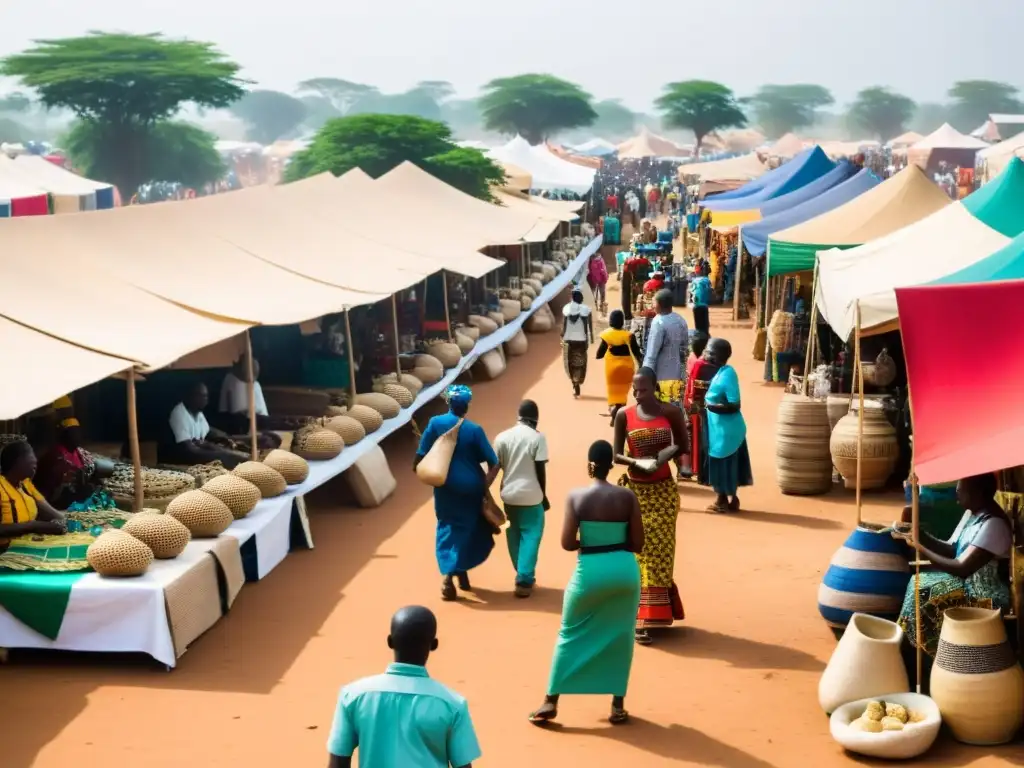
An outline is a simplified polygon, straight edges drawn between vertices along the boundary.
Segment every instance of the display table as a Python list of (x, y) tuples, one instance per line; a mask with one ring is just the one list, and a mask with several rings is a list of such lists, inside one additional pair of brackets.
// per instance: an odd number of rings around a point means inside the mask
[[(246, 581), (259, 581), (284, 560), (291, 549), (293, 517), (299, 515), (292, 498), (283, 495), (261, 501), (246, 517), (233, 523), (224, 534), (237, 540), (240, 547)], [(304, 542), (307, 548), (312, 548), (312, 540)]]

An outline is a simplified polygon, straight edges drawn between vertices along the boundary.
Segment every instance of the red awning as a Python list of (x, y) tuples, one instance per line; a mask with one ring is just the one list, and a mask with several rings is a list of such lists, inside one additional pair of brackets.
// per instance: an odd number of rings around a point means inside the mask
[(1024, 308), (1024, 280), (895, 289), (908, 374), (913, 420), (915, 469), (920, 483), (926, 485), (957, 480), (963, 477), (1024, 465), (1024, 334), (1021, 330), (1021, 319)]

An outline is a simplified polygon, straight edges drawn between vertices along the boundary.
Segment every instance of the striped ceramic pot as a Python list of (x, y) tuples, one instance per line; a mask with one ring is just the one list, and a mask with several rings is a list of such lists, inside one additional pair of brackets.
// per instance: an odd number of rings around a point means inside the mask
[(838, 635), (844, 630), (853, 614), (858, 612), (894, 621), (898, 618), (910, 576), (910, 569), (905, 545), (886, 532), (862, 524), (851, 533), (840, 549), (833, 555), (818, 592), (818, 605), (820, 614)]
[(930, 679), (930, 691), (954, 737), (961, 742), (977, 745), (994, 745), (1008, 743), (1024, 723), (1024, 674), (1008, 642), (1000, 611), (980, 608), (952, 608), (944, 613), (937, 652)]

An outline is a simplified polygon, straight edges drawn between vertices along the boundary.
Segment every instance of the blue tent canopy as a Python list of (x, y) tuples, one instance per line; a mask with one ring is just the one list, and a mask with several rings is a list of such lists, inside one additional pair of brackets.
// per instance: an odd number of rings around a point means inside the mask
[(713, 201), (719, 201), (735, 199), (752, 195), (763, 190), (766, 185), (772, 183), (772, 180), (779, 178), (780, 174), (784, 172), (788, 163), (766, 172), (757, 178), (750, 181), (735, 189), (720, 193), (716, 193), (702, 202), (702, 206)]
[(766, 218), (799, 205), (820, 195), (830, 189), (846, 181), (858, 173), (861, 169), (845, 159), (837, 162), (832, 170), (795, 190), (765, 202), (759, 206), (762, 218)]
[[(706, 200), (705, 207), (712, 211), (735, 211), (759, 209), (764, 202), (780, 197), (800, 188), (832, 171), (836, 164), (830, 160), (820, 147), (816, 146), (801, 153), (788, 163), (780, 166), (764, 186), (753, 194), (731, 199), (722, 199), (722, 195)], [(762, 180), (770, 175), (766, 174)]]
[(751, 224), (743, 225), (741, 231), (743, 245), (752, 256), (760, 256), (765, 253), (768, 239), (771, 235), (814, 218), (846, 203), (881, 183), (880, 179), (867, 169), (862, 169), (851, 177), (816, 196)]

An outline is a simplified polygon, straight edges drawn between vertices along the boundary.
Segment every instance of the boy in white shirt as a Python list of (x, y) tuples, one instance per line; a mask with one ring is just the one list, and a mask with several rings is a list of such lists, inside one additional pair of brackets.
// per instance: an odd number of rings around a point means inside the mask
[(497, 435), (494, 446), (503, 474), (501, 489), (501, 496), (509, 522), (506, 538), (512, 563), (516, 570), (515, 595), (522, 598), (529, 597), (535, 583), (535, 570), (544, 527), (545, 511), (550, 507), (546, 495), (546, 466), (548, 451), (545, 436), (538, 431), (539, 410), (535, 402), (526, 399), (519, 407), (517, 425)]

